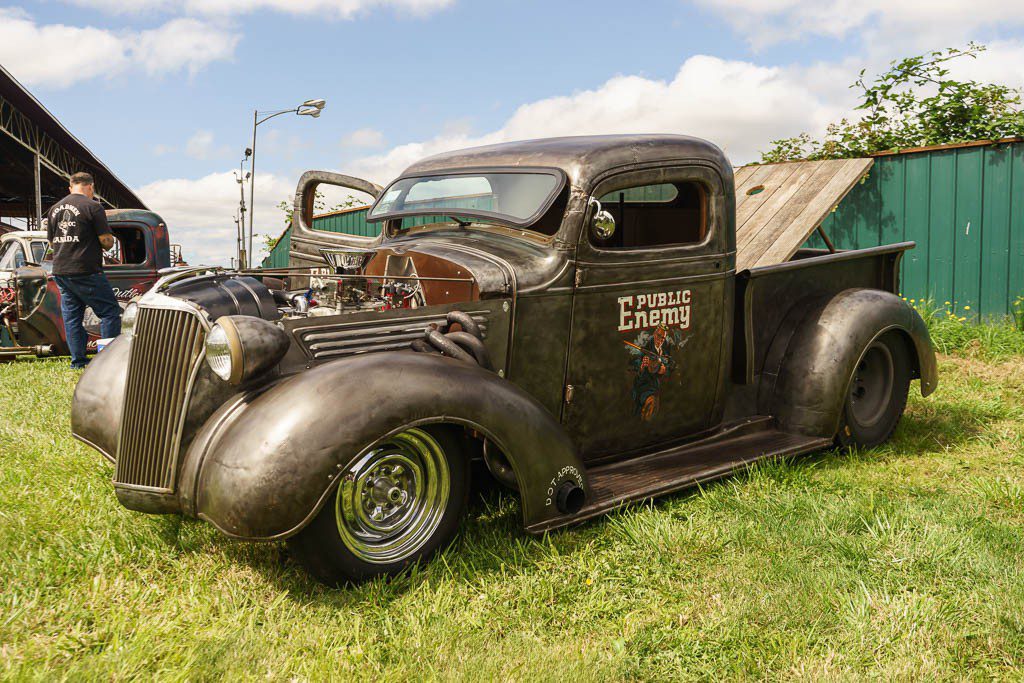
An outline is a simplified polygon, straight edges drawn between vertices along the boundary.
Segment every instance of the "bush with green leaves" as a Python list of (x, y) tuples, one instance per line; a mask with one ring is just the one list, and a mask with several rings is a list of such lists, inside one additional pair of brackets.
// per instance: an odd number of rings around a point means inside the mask
[(762, 154), (762, 162), (769, 163), (802, 159), (829, 159), (861, 157), (879, 152), (941, 144), (1024, 136), (1024, 116), (1020, 91), (1005, 85), (952, 78), (948, 66), (955, 60), (974, 59), (987, 48), (970, 42), (966, 48), (950, 48), (891, 62), (889, 69), (869, 82), (863, 69), (851, 87), (859, 92), (860, 103), (855, 109), (856, 116), (829, 125), (823, 139), (819, 140), (805, 132), (793, 137), (771, 141), (772, 148)]

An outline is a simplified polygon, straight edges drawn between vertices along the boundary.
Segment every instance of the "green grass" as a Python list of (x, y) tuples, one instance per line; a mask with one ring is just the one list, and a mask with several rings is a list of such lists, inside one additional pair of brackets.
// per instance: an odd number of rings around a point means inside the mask
[(1024, 357), (999, 354), (999, 361), (960, 356), (942, 357), (940, 391), (928, 399), (914, 398), (893, 442), (881, 449), (850, 455), (827, 453), (790, 462), (769, 462), (719, 483), (616, 513), (577, 528), (534, 539), (522, 533), (515, 497), (495, 494), (476, 503), (459, 539), (434, 562), (401, 578), (342, 590), (326, 590), (304, 577), (281, 544), (257, 545), (229, 542), (204, 523), (132, 513), (118, 506), (110, 486), (111, 466), (69, 436), (68, 407), (76, 375), (60, 362), (22, 362), (0, 367), (0, 402), (5, 406), (0, 431), (0, 678), (21, 680), (218, 679), (506, 679), (576, 681), (638, 679), (763, 678), (991, 679), (1024, 676)]
[(945, 302), (942, 307), (928, 300), (911, 301), (926, 322), (937, 350), (943, 353), (958, 353), (965, 356), (987, 360), (997, 360), (1024, 354), (1024, 298), (1018, 298), (1012, 303), (1013, 315), (999, 320), (987, 320), (985, 324), (978, 324), (969, 306), (963, 307)]

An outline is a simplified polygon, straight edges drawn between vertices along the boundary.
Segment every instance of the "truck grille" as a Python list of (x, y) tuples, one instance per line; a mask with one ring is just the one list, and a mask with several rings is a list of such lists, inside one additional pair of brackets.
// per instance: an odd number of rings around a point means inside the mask
[(117, 485), (169, 493), (173, 491), (181, 427), (188, 404), (188, 388), (194, 371), (201, 358), (205, 333), (198, 317), (187, 311), (140, 307), (136, 321), (127, 377), (127, 383), (114, 480)]

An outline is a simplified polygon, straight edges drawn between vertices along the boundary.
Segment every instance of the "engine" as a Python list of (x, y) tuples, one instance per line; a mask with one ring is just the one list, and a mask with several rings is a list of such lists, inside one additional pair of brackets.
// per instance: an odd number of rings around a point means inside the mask
[(310, 278), (310, 286), (305, 292), (291, 293), (288, 298), (288, 310), (281, 311), (286, 317), (334, 315), (370, 311), (384, 311), (408, 308), (417, 308), (425, 305), (423, 290), (418, 281), (397, 280), (385, 278), (371, 278), (349, 275), (315, 276)]
[[(356, 248), (321, 249), (321, 254), (329, 267), (313, 269), (316, 273), (309, 276), (307, 289), (297, 291), (276, 291), (275, 296), (281, 306), (280, 311), (283, 317), (311, 317), (375, 311), (379, 312), (418, 308), (431, 304), (475, 299), (474, 281), (467, 271), (449, 265), (435, 258)], [(440, 266), (447, 268), (440, 276), (429, 276), (420, 271), (423, 265), (430, 271)]]

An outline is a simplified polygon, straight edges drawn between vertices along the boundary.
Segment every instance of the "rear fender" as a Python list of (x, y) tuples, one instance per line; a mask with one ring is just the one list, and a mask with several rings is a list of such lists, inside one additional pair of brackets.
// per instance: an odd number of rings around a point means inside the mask
[(229, 536), (253, 540), (288, 538), (308, 524), (334, 492), (337, 480), (350, 462), (385, 437), (414, 425), (437, 423), (461, 425), (487, 436), (510, 460), (519, 486), (525, 525), (530, 526), (561, 515), (550, 493), (568, 480), (582, 487), (589, 500), (590, 490), (574, 447), (555, 418), (534, 398), (510, 382), (473, 364), (429, 353), (393, 352), (354, 356), (315, 367), (256, 392), (238, 396), (213, 415), (190, 446), (183, 463), (180, 493), (184, 512), (205, 519)]
[(931, 394), (938, 385), (936, 358), (927, 328), (917, 311), (892, 293), (874, 289), (848, 289), (812, 309), (798, 325), (786, 348), (779, 377), (772, 396), (772, 412), (784, 430), (831, 439), (838, 430), (842, 409), (854, 368), (871, 342), (886, 332), (899, 329), (908, 345), (914, 364), (911, 377), (919, 378), (922, 396)]

